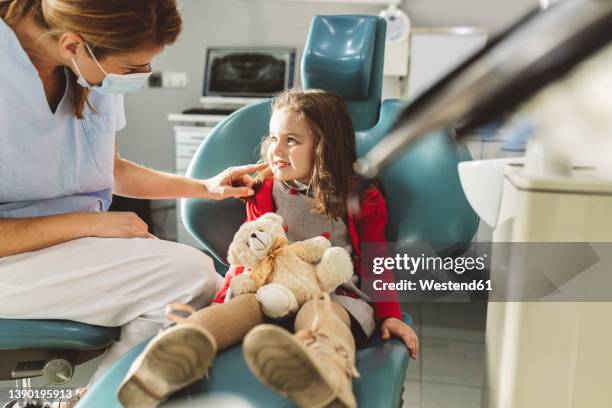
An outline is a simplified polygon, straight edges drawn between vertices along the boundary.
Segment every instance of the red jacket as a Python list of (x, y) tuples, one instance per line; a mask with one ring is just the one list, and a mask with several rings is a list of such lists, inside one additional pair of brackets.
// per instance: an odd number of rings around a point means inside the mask
[[(386, 242), (384, 231), (387, 221), (387, 210), (384, 198), (378, 189), (371, 187), (364, 193), (361, 203), (361, 213), (355, 218), (349, 213), (346, 220), (353, 250), (353, 262), (357, 273), (361, 278), (361, 251), (360, 242)], [(268, 178), (262, 185), (255, 195), (247, 200), (246, 208), (247, 214), (246, 222), (254, 220), (266, 213), (275, 211), (275, 207), (272, 194), (273, 178)], [(388, 302), (373, 302), (376, 319), (383, 319), (391, 317), (402, 319), (400, 306), (396, 296), (396, 301)], [(243, 272), (244, 268), (232, 266), (225, 276), (224, 284), (216, 296), (214, 302), (223, 303), (231, 280), (235, 276)], [(393, 276), (390, 271), (386, 271), (379, 278), (386, 282), (393, 282)]]

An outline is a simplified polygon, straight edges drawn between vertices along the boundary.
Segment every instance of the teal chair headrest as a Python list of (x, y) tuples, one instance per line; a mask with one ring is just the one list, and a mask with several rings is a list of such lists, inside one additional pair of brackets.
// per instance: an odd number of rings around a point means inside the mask
[(302, 63), (302, 81), (305, 89), (319, 88), (334, 92), (345, 99), (356, 130), (368, 129), (376, 125), (381, 102), (386, 24), (384, 19), (373, 16), (314, 16), (304, 51)]

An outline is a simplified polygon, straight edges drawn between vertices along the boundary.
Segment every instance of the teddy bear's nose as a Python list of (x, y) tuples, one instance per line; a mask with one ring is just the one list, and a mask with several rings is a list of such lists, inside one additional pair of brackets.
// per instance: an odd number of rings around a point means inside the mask
[(254, 233), (252, 233), (251, 236), (251, 238), (255, 238), (258, 236)]

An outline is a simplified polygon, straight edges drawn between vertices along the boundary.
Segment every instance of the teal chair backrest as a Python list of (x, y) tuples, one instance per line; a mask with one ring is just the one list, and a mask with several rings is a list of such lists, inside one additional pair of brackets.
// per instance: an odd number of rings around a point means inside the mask
[[(271, 108), (271, 100), (250, 105), (235, 112), (218, 125), (205, 139), (195, 154), (187, 171), (187, 176), (195, 178), (210, 178), (230, 166), (254, 163), (258, 157), (258, 147), (262, 138), (268, 133)], [(242, 201), (234, 199), (227, 199), (222, 201), (183, 199), (181, 212), (186, 229), (218, 260), (226, 264), (227, 250), (234, 234), (246, 218), (245, 205)]]
[[(381, 103), (385, 32), (385, 20), (372, 16), (316, 16), (312, 23), (302, 62), (302, 78), (305, 88), (317, 88), (332, 91), (343, 97), (347, 103), (356, 132), (358, 155), (362, 156), (387, 134), (406, 104), (397, 100), (387, 100)], [(472, 159), (466, 147), (454, 141), (447, 130), (442, 129), (429, 135), (393, 163), (381, 176), (389, 212), (387, 241), (408, 243), (419, 241), (450, 243), (466, 243), (472, 241), (478, 226), (478, 218), (469, 205), (461, 188), (457, 168), (459, 162)], [(197, 178), (211, 177), (229, 166), (252, 163), (257, 160), (260, 141), (267, 134), (271, 108), (271, 100), (245, 107), (234, 113), (217, 126), (198, 149), (188, 169), (188, 175)], [(215, 201), (187, 199), (182, 202), (183, 219), (187, 229), (219, 260), (226, 263), (227, 250), (234, 234), (245, 218), (244, 203), (238, 200)]]

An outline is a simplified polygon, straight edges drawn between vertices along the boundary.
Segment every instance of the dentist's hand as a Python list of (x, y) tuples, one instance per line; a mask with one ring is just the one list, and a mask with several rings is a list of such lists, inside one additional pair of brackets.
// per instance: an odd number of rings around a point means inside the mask
[(91, 236), (109, 238), (152, 238), (152, 236), (148, 231), (148, 225), (134, 213), (130, 212), (100, 212), (96, 213), (90, 213), (93, 221), (89, 223), (90, 231), (88, 235)]
[(265, 163), (256, 164), (232, 167), (225, 170), (212, 178), (201, 181), (206, 190), (205, 198), (219, 200), (232, 197), (237, 198), (250, 196), (254, 194), (252, 188), (256, 181), (249, 174), (265, 169), (269, 165)]

